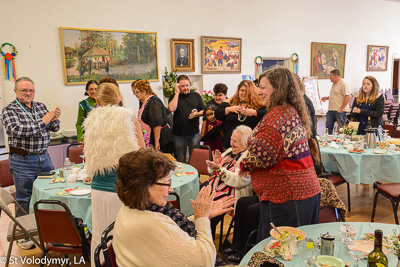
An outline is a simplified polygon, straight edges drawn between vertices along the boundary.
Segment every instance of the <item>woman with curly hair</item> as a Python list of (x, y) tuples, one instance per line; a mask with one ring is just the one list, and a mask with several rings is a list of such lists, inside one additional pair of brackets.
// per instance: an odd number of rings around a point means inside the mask
[(367, 127), (368, 117), (372, 118), (371, 119), (371, 126), (376, 129), (379, 125), (383, 126), (382, 116), (384, 113), (384, 98), (382, 94), (379, 95), (379, 84), (377, 80), (372, 76), (366, 76), (363, 81), (362, 88), (357, 96), (354, 100), (351, 111), (350, 116), (356, 121), (360, 122), (358, 129), (358, 135), (365, 135), (365, 128)]
[[(312, 135), (311, 122), (299, 84), (291, 71), (283, 67), (275, 67), (266, 71), (260, 75), (260, 88), (259, 93), (268, 112), (254, 130), (249, 139), (248, 156), (240, 163), (241, 171), (250, 172), (252, 179), (252, 187), (259, 197), (261, 203), (259, 228), (258, 233), (258, 241), (267, 238), (271, 229), (270, 225), (271, 221), (277, 226), (291, 226), (296, 227), (311, 224), (318, 223), (320, 196), (320, 187), (313, 163), (308, 142)], [(311, 145), (317, 145), (313, 141)]]
[(253, 129), (266, 113), (265, 107), (258, 96), (257, 88), (252, 81), (246, 80), (242, 80), (238, 86), (235, 95), (222, 103), (215, 112), (215, 116), (219, 121), (223, 121), (224, 147), (226, 149), (230, 147), (230, 141), (233, 130), (240, 125), (245, 125)]

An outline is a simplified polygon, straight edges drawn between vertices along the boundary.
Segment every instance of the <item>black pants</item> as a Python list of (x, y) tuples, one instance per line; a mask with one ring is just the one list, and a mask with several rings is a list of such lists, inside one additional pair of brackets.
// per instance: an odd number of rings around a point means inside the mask
[(240, 256), (245, 246), (245, 244), (251, 232), (258, 229), (260, 214), (260, 203), (257, 195), (253, 195), (255, 196), (240, 197), (236, 204), (235, 217), (235, 223), (233, 239), (233, 247), (239, 250), (238, 256)]

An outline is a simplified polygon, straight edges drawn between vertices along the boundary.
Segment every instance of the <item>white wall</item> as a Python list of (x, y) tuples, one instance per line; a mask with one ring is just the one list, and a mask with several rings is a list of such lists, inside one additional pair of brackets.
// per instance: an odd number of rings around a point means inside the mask
[[(1, 0), (0, 35), (0, 43), (9, 42), (15, 45), (18, 51), (16, 60), (18, 76), (30, 76), (35, 82), (37, 92), (35, 100), (44, 102), (50, 110), (58, 106), (62, 109), (62, 129), (74, 128), (79, 101), (83, 99), (84, 86), (65, 86), (62, 64), (62, 52), (59, 27), (74, 27), (139, 31), (156, 31), (158, 35), (159, 71), (160, 78), (166, 65), (170, 70), (170, 38), (195, 38), (196, 72), (191, 74), (201, 74), (200, 35), (212, 36), (241, 37), (243, 42), (242, 74), (204, 74), (204, 89), (211, 89), (216, 82), (226, 83), (229, 88), (228, 95), (232, 95), (243, 74), (254, 74), (255, 70), (254, 60), (256, 56), (271, 57), (290, 57), (295, 51), (300, 57), (300, 76), (310, 76), (311, 42), (322, 42), (347, 44), (345, 71), (345, 80), (350, 85), (351, 91), (357, 91), (365, 75), (374, 75), (383, 88), (391, 87), (391, 61), (393, 53), (400, 54), (400, 45), (398, 16), (400, 9), (400, 2), (380, 0), (337, 0), (333, 2), (325, 0), (204, 0), (200, 1), (188, 0), (144, 0), (116, 0), (112, 1), (98, 0), (21, 0), (9, 1)], [(367, 45), (389, 45), (389, 61), (388, 72), (366, 72)], [(2, 80), (2, 106), (14, 100), (13, 82)], [(138, 103), (131, 93), (129, 84), (124, 83), (120, 86), (127, 106), (138, 107)], [(328, 95), (331, 84), (329, 80), (320, 80), (319, 84), (321, 96)], [(151, 87), (162, 97), (161, 82), (154, 82)]]

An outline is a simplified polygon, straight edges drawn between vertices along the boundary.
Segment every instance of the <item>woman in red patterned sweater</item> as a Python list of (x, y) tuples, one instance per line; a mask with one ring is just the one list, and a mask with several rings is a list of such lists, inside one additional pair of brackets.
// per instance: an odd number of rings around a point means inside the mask
[(259, 76), (260, 88), (259, 93), (268, 112), (256, 127), (249, 139), (249, 152), (246, 158), (242, 161), (241, 166), (242, 171), (251, 173), (253, 188), (258, 195), (261, 202), (260, 217), (258, 240), (261, 240), (269, 236), (271, 221), (277, 226), (291, 226), (296, 227), (311, 224), (318, 223), (320, 196), (320, 187), (311, 156), (308, 140), (312, 135), (310, 118), (298, 83), (293, 73), (283, 67), (275, 67), (266, 71)]

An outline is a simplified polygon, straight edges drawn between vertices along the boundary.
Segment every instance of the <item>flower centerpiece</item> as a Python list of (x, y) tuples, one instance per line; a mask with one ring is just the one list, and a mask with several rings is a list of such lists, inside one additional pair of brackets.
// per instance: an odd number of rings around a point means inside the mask
[(165, 67), (165, 74), (163, 77), (163, 90), (164, 96), (168, 98), (173, 94), (175, 93), (175, 84), (177, 83), (177, 79), (178, 75), (177, 76), (176, 71), (174, 72), (168, 72), (167, 67)]
[(345, 124), (339, 131), (344, 134), (348, 135), (349, 136), (356, 135), (358, 130), (358, 128), (353, 125), (347, 124)]
[(213, 99), (214, 97), (214, 92), (210, 90), (206, 91), (205, 89), (204, 91), (202, 91), (201, 95), (205, 104), (209, 101)]

